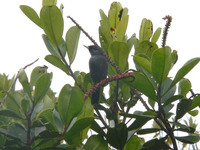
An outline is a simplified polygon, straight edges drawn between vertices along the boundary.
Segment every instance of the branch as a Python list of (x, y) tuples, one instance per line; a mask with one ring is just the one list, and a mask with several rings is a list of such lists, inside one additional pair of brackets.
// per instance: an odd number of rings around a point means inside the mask
[[(68, 16), (69, 20), (70, 18), (71, 20), (84, 34), (91, 40), (93, 44), (99, 47), (100, 47), (92, 37), (78, 24), (72, 17)], [(118, 66), (113, 62), (107, 54), (103, 51), (104, 55), (106, 58), (110, 63), (116, 70), (118, 74), (122, 74), (122, 72)]]
[(107, 78), (103, 80), (98, 83), (86, 93), (84, 99), (86, 99), (101, 87), (108, 83), (112, 81), (121, 79), (125, 78), (132, 77), (134, 81), (135, 77), (134, 75), (131, 71), (131, 73), (126, 73), (120, 74), (122, 75), (117, 74), (111, 77)]
[(58, 49), (58, 51), (60, 55), (62, 60), (69, 71), (71, 76), (74, 80), (77, 85), (82, 91), (84, 94), (84, 88), (79, 84), (78, 83), (74, 74), (71, 68), (68, 64), (63, 55), (59, 47), (57, 47)]
[[(6, 94), (3, 99), (1, 103), (2, 104), (4, 104), (8, 94), (11, 92), (15, 85), (18, 77), (19, 71), (18, 72), (12, 84), (9, 89), (6, 93)], [(33, 62), (23, 67), (23, 69), (25, 69), (30, 66), (32, 65), (39, 60), (39, 58), (37, 59)]]
[(168, 33), (168, 31), (172, 21), (172, 17), (168, 15), (163, 18), (165, 21), (167, 19), (163, 33), (162, 43), (162, 47), (165, 47)]

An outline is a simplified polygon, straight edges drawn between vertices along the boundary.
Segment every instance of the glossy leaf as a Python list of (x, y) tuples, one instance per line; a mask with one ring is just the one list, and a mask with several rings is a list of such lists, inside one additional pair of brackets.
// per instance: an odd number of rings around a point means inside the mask
[(152, 42), (156, 43), (158, 40), (161, 34), (162, 29), (160, 27), (158, 28), (157, 29), (154, 33), (152, 37), (151, 42)]
[(30, 7), (25, 5), (21, 5), (20, 8), (25, 15), (32, 21), (37, 25), (42, 28), (41, 20), (40, 19), (38, 15), (34, 9)]
[(65, 133), (65, 138), (67, 139), (72, 138), (72, 136), (78, 133), (80, 137), (81, 130), (82, 131), (86, 128), (90, 126), (93, 122), (94, 118), (92, 117), (85, 117), (87, 118), (83, 118), (76, 121), (70, 129), (69, 128), (66, 134)]
[(129, 80), (124, 80), (127, 84), (133, 87), (145, 95), (153, 100), (156, 100), (157, 98), (154, 87), (151, 82), (150, 82), (146, 76), (141, 73), (137, 72), (134, 73), (135, 79), (133, 82), (127, 81)]
[(110, 31), (110, 27), (107, 21), (103, 20), (100, 21), (101, 27), (100, 25), (100, 30), (102, 34), (106, 39), (107, 43), (110, 43), (112, 41), (112, 37)]
[(32, 70), (30, 80), (30, 85), (32, 89), (34, 85), (35, 87), (35, 84), (39, 77), (43, 74), (47, 72), (47, 68), (49, 68), (45, 66), (41, 67), (43, 66), (38, 66), (36, 67)]
[(196, 57), (198, 58), (194, 58), (190, 60), (183, 65), (184, 66), (180, 68), (178, 72), (177, 72), (173, 81), (170, 87), (171, 88), (172, 87), (182, 79), (187, 73), (191, 71), (194, 67), (195, 66), (199, 63), (200, 59), (200, 58)]
[(151, 64), (149, 60), (144, 57), (143, 57), (136, 55), (134, 57), (134, 61), (138, 63), (139, 63), (139, 65), (145, 69), (150, 73), (152, 72), (151, 69)]
[(94, 120), (90, 128), (91, 129), (96, 132), (101, 136), (106, 136), (105, 132), (103, 130), (98, 123)]
[(83, 95), (82, 91), (81, 91), (75, 87), (72, 87), (68, 84), (64, 86), (61, 91), (58, 98), (58, 111), (63, 122), (65, 126), (68, 126), (72, 119), (78, 115), (81, 111), (83, 106), (84, 95)]
[(18, 78), (23, 87), (24, 90), (28, 95), (31, 100), (32, 97), (32, 93), (31, 95), (32, 89), (31, 91), (30, 85), (28, 81), (28, 78), (24, 70), (25, 69), (20, 69), (18, 76)]
[[(61, 59), (61, 57), (57, 47), (56, 48), (55, 44), (52, 43), (47, 36), (48, 35), (43, 34), (42, 37), (45, 44), (48, 50), (51, 54), (56, 56)], [(59, 44), (59, 49), (61, 53), (63, 56), (64, 58), (65, 56), (67, 51), (66, 44), (63, 38), (60, 45)]]
[(129, 47), (129, 50), (130, 52), (134, 44), (134, 40), (136, 35), (134, 33), (127, 41), (127, 43)]
[(21, 102), (21, 107), (25, 115), (27, 113), (30, 108), (30, 103), (29, 105), (30, 101), (29, 100), (23, 99)]
[(178, 94), (181, 95), (182, 95), (186, 98), (187, 93), (190, 91), (191, 87), (191, 82), (187, 79), (184, 78), (180, 80), (178, 88)]
[(129, 16), (127, 15), (125, 16), (124, 16), (118, 24), (116, 30), (116, 34), (118, 42), (119, 41), (123, 41), (123, 40), (125, 36), (126, 31), (128, 23)]
[(40, 16), (43, 28), (46, 34), (52, 43), (56, 45), (57, 48), (60, 44), (62, 40), (62, 36), (63, 32), (64, 24), (63, 18), (60, 10), (54, 5), (50, 6), (46, 6), (42, 7), (40, 14)]
[(91, 135), (84, 146), (84, 149), (87, 150), (108, 150), (108, 143), (103, 139), (104, 138), (98, 135), (92, 135), (92, 137)]
[(176, 120), (177, 120), (183, 117), (190, 109), (190, 107), (192, 103), (193, 102), (187, 99), (183, 99), (178, 103), (176, 111)]
[(171, 67), (171, 49), (169, 47), (165, 47), (163, 48), (158, 49), (153, 53), (152, 58), (152, 73), (154, 77), (157, 82), (157, 83), (161, 84), (166, 79)]
[(63, 62), (56, 56), (52, 55), (47, 55), (45, 58), (45, 60), (49, 62), (50, 63), (63, 71), (68, 75), (69, 75), (69, 72), (67, 68)]
[(43, 75), (39, 77), (40, 78), (36, 81), (35, 88), (34, 97), (34, 101), (37, 103), (41, 101), (46, 94), (50, 86), (51, 82), (52, 74), (46, 73), (43, 74)]
[(109, 47), (108, 53), (111, 58), (116, 64), (117, 65), (118, 65), (121, 70), (124, 71), (127, 67), (128, 61), (129, 49), (127, 44), (123, 42), (114, 41), (114, 43), (113, 41)]
[(184, 143), (193, 144), (199, 142), (200, 138), (200, 136), (198, 135), (189, 135), (189, 136), (175, 137), (176, 139)]
[(163, 83), (161, 87), (161, 91), (162, 99), (161, 98), (162, 103), (165, 103), (166, 100), (174, 96), (174, 95), (176, 91), (176, 86), (175, 86), (169, 90), (168, 90), (172, 82), (173, 81), (169, 78), (167, 78)]
[(141, 135), (146, 134), (154, 133), (160, 131), (160, 129), (156, 128), (149, 128), (145, 129), (141, 129), (137, 131), (137, 134)]
[(197, 107), (200, 106), (200, 95), (199, 95), (195, 97), (194, 97), (192, 101), (192, 103), (190, 109), (191, 110), (192, 110)]
[(142, 20), (142, 21), (140, 29), (139, 38), (140, 42), (141, 41), (149, 40), (151, 38), (153, 31), (153, 25), (151, 21), (152, 20), (149, 20), (145, 18)]
[(138, 137), (135, 135), (133, 135), (128, 141), (125, 146), (124, 149), (125, 150), (140, 150), (143, 144), (144, 144), (144, 140), (143, 139)]
[(0, 110), (0, 116), (10, 117), (14, 118), (23, 119), (22, 117), (17, 114), (13, 111), (4, 109)]
[(138, 41), (136, 38), (134, 41), (135, 51), (135, 55), (144, 54), (146, 55), (151, 59), (153, 52), (158, 49), (158, 45), (157, 47), (156, 43), (151, 42), (147, 41), (138, 42)]
[(56, 5), (57, 4), (57, 0), (42, 0), (42, 6), (47, 6)]
[(141, 150), (157, 150), (155, 149), (159, 150), (163, 150), (161, 149), (166, 150), (167, 150), (171, 149), (168, 144), (167, 145), (164, 141), (156, 139), (151, 139), (153, 140), (147, 141), (144, 145), (143, 143), (143, 148), (142, 146)]
[(172, 102), (176, 102), (175, 101), (180, 99), (184, 97), (181, 95), (175, 95), (171, 97), (165, 101), (163, 106), (165, 106), (171, 104)]
[(107, 134), (107, 140), (109, 144), (118, 149), (123, 149), (123, 148), (126, 143), (127, 138), (128, 134), (128, 132), (127, 128), (125, 124), (122, 123), (117, 126), (118, 127), (113, 128), (109, 128)]
[(65, 39), (66, 41), (67, 51), (70, 64), (72, 64), (75, 58), (77, 51), (78, 45), (80, 34), (80, 29), (76, 26), (71, 27), (68, 31), (67, 31)]
[(118, 2), (113, 2), (110, 7), (108, 14), (108, 16), (110, 27), (115, 28), (116, 28), (119, 21), (120, 21), (120, 17), (119, 16), (120, 12), (122, 9), (122, 7), (120, 3)]
[(17, 114), (17, 115), (23, 117), (21, 116), (26, 117), (21, 113), (21, 109), (20, 105), (22, 98), (23, 97), (18, 97), (20, 98), (16, 97), (19, 95), (17, 94), (22, 94), (18, 92), (14, 92), (12, 95), (10, 94), (9, 93), (4, 104), (5, 107), (9, 110)]

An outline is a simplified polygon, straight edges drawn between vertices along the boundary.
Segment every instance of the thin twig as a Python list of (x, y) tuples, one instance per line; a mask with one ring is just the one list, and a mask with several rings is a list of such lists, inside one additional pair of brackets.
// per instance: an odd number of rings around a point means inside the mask
[(96, 105), (95, 104), (94, 108), (99, 118), (105, 127), (106, 128), (108, 129), (109, 128), (105, 121), (101, 115), (101, 114), (97, 108), (96, 109)]
[(84, 88), (79, 84), (78, 83), (74, 74), (72, 70), (71, 69), (71, 68), (68, 64), (63, 55), (59, 47), (57, 47), (58, 49), (58, 51), (60, 55), (62, 60), (69, 71), (71, 76), (74, 80), (77, 85), (82, 91), (84, 94)]
[[(2, 104), (4, 104), (8, 94), (11, 92), (15, 85), (19, 74), (19, 70), (12, 84), (9, 89), (6, 93), (6, 94), (3, 99), (1, 103)], [(37, 59), (33, 62), (23, 67), (23, 69), (27, 69), (26, 68), (32, 65), (39, 60), (39, 58)]]

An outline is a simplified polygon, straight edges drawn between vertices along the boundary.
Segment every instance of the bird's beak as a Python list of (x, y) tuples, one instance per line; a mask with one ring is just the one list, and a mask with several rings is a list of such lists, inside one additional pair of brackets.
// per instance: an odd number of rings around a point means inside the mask
[(85, 48), (89, 49), (89, 47), (84, 45), (82, 46), (87, 47)]

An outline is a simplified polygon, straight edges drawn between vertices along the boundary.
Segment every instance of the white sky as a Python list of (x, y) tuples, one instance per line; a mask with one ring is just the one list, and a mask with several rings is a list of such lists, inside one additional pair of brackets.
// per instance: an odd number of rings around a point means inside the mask
[[(44, 57), (49, 54), (44, 44), (41, 36), (44, 32), (24, 15), (19, 8), (20, 5), (29, 5), (39, 13), (42, 4), (42, 0), (2, 0), (0, 6), (0, 45), (0, 73), (5, 73), (11, 76), (17, 73), (19, 69), (39, 58), (39, 61), (35, 64), (27, 69), (29, 76), (32, 69), (36, 66), (41, 66), (46, 65), (49, 67), (49, 71), (53, 71), (53, 80), (51, 86), (55, 92), (59, 92), (63, 85), (72, 81), (71, 78), (69, 78), (61, 71), (45, 61)], [(199, 45), (200, 37), (200, 17), (199, 0), (194, 0), (190, 1), (184, 0), (180, 1), (170, 0), (119, 0), (123, 7), (127, 7), (129, 10), (129, 23), (127, 33), (129, 37), (134, 33), (138, 36), (140, 24), (142, 19), (145, 18), (152, 20), (154, 27), (154, 32), (158, 26), (164, 28), (165, 22), (162, 18), (167, 15), (171, 15), (173, 18), (172, 24), (168, 36), (167, 45), (178, 51), (179, 59), (171, 73), (172, 77), (176, 71), (188, 60), (194, 57), (200, 57), (200, 49)], [(99, 14), (99, 9), (103, 9), (107, 15), (112, 0), (69, 0), (71, 1), (63, 0), (58, 0), (58, 7), (62, 3), (64, 7), (65, 31), (63, 35), (64, 38), (68, 28), (75, 24), (65, 17), (69, 15), (72, 17), (98, 42), (98, 30), (100, 17)], [(82, 33), (78, 49), (78, 54), (72, 66), (73, 71), (78, 70), (88, 72), (88, 68), (89, 52), (82, 45), (89, 45), (92, 43)], [(190, 79), (193, 85), (194, 92), (200, 92), (199, 82), (200, 70), (200, 63), (187, 77)], [(157, 45), (161, 46), (161, 40)], [(134, 54), (134, 48), (131, 53)], [(130, 69), (134, 67), (130, 65)], [(132, 60), (131, 55), (129, 60)]]
[[(41, 66), (45, 65), (49, 67), (48, 71), (53, 71), (53, 78), (51, 87), (55, 92), (59, 93), (62, 87), (67, 83), (72, 83), (72, 79), (68, 77), (61, 71), (45, 61), (44, 58), (49, 53), (44, 44), (41, 36), (44, 32), (24, 15), (19, 8), (20, 5), (29, 5), (39, 13), (42, 4), (42, 0), (1, 0), (0, 9), (0, 73), (5, 73), (11, 76), (17, 73), (19, 69), (39, 58), (39, 61), (32, 66), (26, 69), (29, 75), (32, 69), (37, 66)], [(119, 0), (123, 7), (127, 7), (129, 10), (129, 23), (127, 33), (129, 37), (134, 33), (138, 36), (141, 20), (145, 18), (152, 20), (154, 27), (154, 32), (158, 26), (164, 28), (165, 22), (162, 18), (167, 15), (171, 15), (173, 19), (168, 36), (167, 45), (178, 51), (179, 59), (171, 73), (172, 77), (182, 65), (191, 58), (200, 57), (200, 17), (199, 0), (152, 0)], [(63, 37), (65, 36), (67, 29), (74, 25), (66, 16), (70, 15), (72, 17), (98, 42), (98, 30), (100, 18), (99, 13), (99, 9), (103, 9), (107, 15), (112, 0), (58, 0), (58, 7), (62, 3), (64, 6), (65, 31)], [(77, 56), (72, 66), (73, 71), (78, 70), (88, 72), (88, 61), (90, 56), (88, 51), (82, 45), (89, 45), (92, 43), (81, 33)], [(200, 64), (196, 67), (187, 76), (192, 82), (194, 92), (200, 92)], [(161, 41), (159, 41), (158, 45), (161, 46)], [(135, 67), (130, 65), (130, 69)], [(131, 53), (134, 54), (134, 48)], [(129, 60), (132, 60), (131, 55)]]

